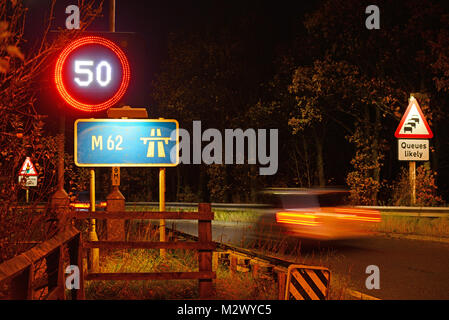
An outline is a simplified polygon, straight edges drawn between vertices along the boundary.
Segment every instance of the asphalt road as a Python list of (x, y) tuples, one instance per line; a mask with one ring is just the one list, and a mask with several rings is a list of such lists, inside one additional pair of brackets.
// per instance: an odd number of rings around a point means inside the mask
[[(449, 299), (449, 243), (429, 241), (392, 238), (385, 236), (376, 236), (371, 238), (335, 241), (329, 242), (302, 241), (298, 252), (299, 240), (290, 241), (283, 248), (291, 258), (310, 265), (320, 265), (328, 267), (332, 273), (346, 277), (354, 289), (369, 295), (382, 299), (430, 299), (434, 300)], [(241, 246), (247, 246), (247, 239), (249, 224), (241, 223), (226, 223), (214, 221), (212, 233), (214, 241)], [(370, 275), (365, 272), (368, 265), (375, 265), (379, 267), (380, 273), (380, 289), (368, 290), (365, 286), (365, 280)], [(183, 221), (167, 221), (167, 227), (174, 225), (176, 229), (190, 234), (197, 235), (197, 222)]]

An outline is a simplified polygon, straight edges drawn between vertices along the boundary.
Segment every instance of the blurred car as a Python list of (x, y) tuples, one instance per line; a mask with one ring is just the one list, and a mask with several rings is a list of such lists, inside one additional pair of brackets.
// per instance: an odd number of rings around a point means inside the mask
[(268, 206), (266, 210), (261, 214), (253, 228), (255, 233), (255, 238), (261, 239), (273, 239), (287, 237), (321, 240), (331, 240), (364, 237), (374, 234), (373, 227), (381, 221), (380, 211), (376, 210), (358, 208), (346, 205), (346, 199), (349, 194), (346, 190), (332, 189), (269, 189), (259, 194), (259, 201)]
[[(88, 191), (81, 191), (76, 194), (73, 198), (69, 205), (71, 209), (81, 212), (88, 211), (90, 211), (91, 204), (90, 203), (90, 192)], [(96, 211), (100, 211), (105, 210), (105, 209), (107, 205), (106, 198), (105, 194), (101, 193), (96, 193), (95, 196), (96, 207)]]

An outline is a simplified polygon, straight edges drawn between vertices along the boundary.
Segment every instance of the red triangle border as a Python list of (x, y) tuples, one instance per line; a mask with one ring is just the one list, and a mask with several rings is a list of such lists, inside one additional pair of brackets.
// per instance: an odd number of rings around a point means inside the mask
[[(433, 138), (433, 133), (426, 119), (423, 114), (418, 102), (416, 99), (411, 99), (409, 104), (397, 128), (395, 132), (395, 137), (398, 138), (413, 138), (422, 139)], [(425, 126), (429, 133), (427, 134), (399, 134), (400, 131), (412, 107), (413, 101), (411, 100), (415, 100), (416, 106)]]
[[(21, 167), (19, 171), (19, 176), (38, 176), (37, 171), (34, 165), (29, 157), (27, 157)], [(30, 169), (33, 168), (36, 173), (32, 174), (22, 174), (22, 170), (23, 171), (25, 170), (24, 166), (27, 161), (28, 160), (29, 160), (31, 165)]]

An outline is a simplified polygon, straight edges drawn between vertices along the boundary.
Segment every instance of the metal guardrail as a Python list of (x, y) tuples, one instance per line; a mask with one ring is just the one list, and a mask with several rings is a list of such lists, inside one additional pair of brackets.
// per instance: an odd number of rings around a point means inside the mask
[[(388, 216), (421, 217), (435, 218), (442, 217), (449, 217), (449, 207), (418, 207), (396, 206), (357, 206), (357, 208), (373, 209), (381, 211), (382, 214)], [(233, 211), (267, 209), (269, 206), (261, 204), (241, 203), (236, 204), (234, 203), (211, 203), (212, 210)], [(165, 207), (174, 208), (196, 208), (198, 203), (179, 202), (167, 202)], [(152, 207), (159, 207), (159, 202), (126, 202), (126, 208), (151, 206)], [(38, 211), (44, 209), (47, 204), (45, 203), (41, 203), (34, 206)], [(23, 203), (21, 206), (25, 206)]]
[[(395, 206), (356, 206), (357, 208), (368, 209), (373, 209), (381, 211), (382, 214), (396, 216), (419, 217), (449, 217), (449, 207), (417, 207)], [(217, 210), (230, 211), (266, 209), (270, 207), (268, 205), (258, 204), (246, 204), (238, 203), (240, 204), (228, 203), (211, 203), (211, 208)], [(197, 203), (170, 202), (166, 202), (166, 207), (175, 208), (189, 208), (196, 207)], [(150, 206), (158, 207), (159, 203), (157, 202), (126, 202), (126, 208)]]
[(373, 209), (381, 211), (382, 214), (387, 215), (397, 216), (418, 217), (427, 217), (431, 218), (444, 217), (449, 217), (449, 207), (417, 207), (395, 206), (356, 206), (359, 208)]

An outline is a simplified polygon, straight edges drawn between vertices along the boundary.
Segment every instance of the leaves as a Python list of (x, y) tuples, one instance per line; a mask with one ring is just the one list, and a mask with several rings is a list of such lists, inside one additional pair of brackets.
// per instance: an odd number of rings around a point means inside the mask
[(5, 58), (0, 58), (0, 73), (7, 73), (9, 70), (10, 66), (9, 61)]
[(23, 61), (25, 58), (24, 56), (18, 47), (14, 45), (8, 45), (6, 48), (7, 53), (12, 57), (16, 57)]
[[(415, 182), (416, 190), (415, 195), (416, 199), (415, 206), (440, 206), (444, 203), (441, 196), (440, 197), (438, 188), (436, 184), (436, 179), (437, 173), (423, 165), (416, 168)], [(411, 206), (411, 190), (409, 174), (409, 170), (405, 168), (402, 168), (398, 176), (397, 180), (393, 182), (391, 187), (392, 191), (392, 195), (391, 204), (397, 206)]]
[(0, 33), (4, 32), (8, 30), (9, 24), (7, 21), (0, 21)]

